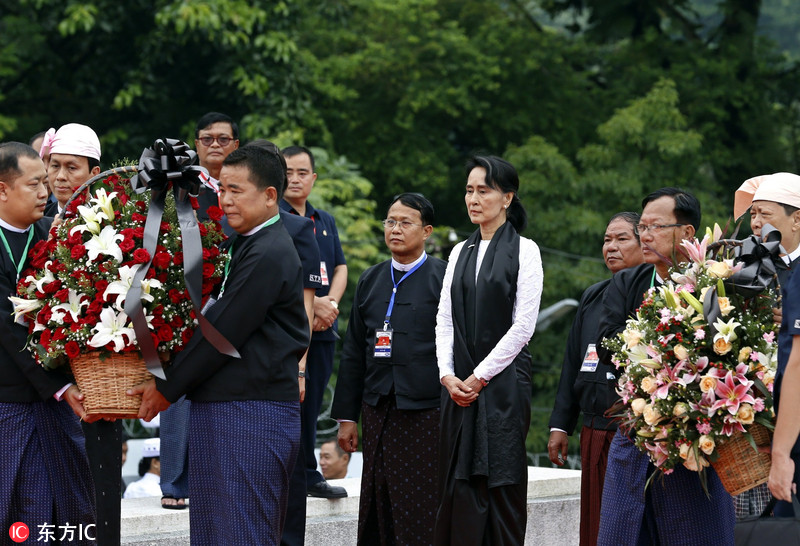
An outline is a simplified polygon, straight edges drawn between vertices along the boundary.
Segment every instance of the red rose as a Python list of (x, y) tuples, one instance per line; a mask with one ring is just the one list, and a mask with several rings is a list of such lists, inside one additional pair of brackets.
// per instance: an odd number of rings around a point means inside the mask
[(162, 283), (167, 283), (168, 279), (168, 274), (167, 272), (163, 272), (157, 275), (156, 276), (157, 280), (158, 280)]
[(144, 211), (146, 208), (146, 204), (145, 202), (140, 200), (135, 202), (135, 205), (139, 210)]
[(135, 245), (134, 241), (130, 238), (125, 238), (124, 240), (119, 243), (119, 247), (123, 252), (127, 253), (133, 250), (135, 246)]
[(147, 249), (139, 248), (134, 251), (133, 255), (133, 259), (135, 263), (142, 263), (140, 264), (146, 263), (150, 261), (150, 255)]
[(70, 331), (77, 333), (78, 332), (83, 328), (82, 324), (77, 322), (73, 322), (70, 326)]
[(190, 196), (189, 201), (190, 199), (190, 203), (193, 209), (198, 210), (199, 208), (199, 203), (197, 199), (198, 198), (192, 197)]
[(207, 214), (211, 220), (215, 221), (219, 221), (224, 215), (222, 209), (216, 206), (210, 206), (207, 210)]
[(100, 297), (104, 293), (107, 288), (109, 283), (104, 279), (100, 279), (94, 282), (94, 287), (97, 289), (97, 293)]
[(73, 341), (68, 341), (65, 346), (65, 352), (68, 357), (72, 359), (76, 358), (80, 353), (80, 348), (77, 342)]
[(82, 243), (74, 246), (71, 250), (71, 257), (74, 259), (79, 259), (83, 257), (87, 252), (85, 247)]
[(172, 329), (168, 326), (164, 325), (158, 329), (158, 337), (160, 341), (166, 342), (170, 341), (174, 338), (174, 334)]
[(156, 268), (163, 269), (167, 269), (170, 265), (172, 261), (172, 257), (166, 252), (158, 252), (153, 259), (153, 263)]
[(118, 196), (120, 203), (124, 206), (128, 203), (129, 199), (128, 195), (124, 193), (120, 193)]
[(184, 298), (184, 296), (182, 292), (176, 289), (171, 289), (168, 291), (168, 295), (172, 303), (177, 304), (181, 302)]
[(208, 263), (204, 263), (203, 266), (203, 277), (208, 278), (214, 276), (215, 270), (215, 268), (213, 264)]
[(210, 294), (213, 290), (215, 285), (215, 283), (209, 281), (209, 279), (203, 279), (207, 282), (203, 282), (201, 292), (202, 296), (206, 296)]
[[(86, 313), (87, 317), (91, 315), (91, 316), (95, 316), (99, 317), (99, 316), (103, 309), (103, 301), (100, 299), (95, 299), (88, 307)], [(98, 297), (102, 298), (102, 293), (99, 293)]]
[(181, 336), (181, 340), (183, 345), (187, 344), (191, 338), (193, 334), (193, 330), (189, 328), (187, 328), (182, 331)]
[(204, 224), (203, 223), (199, 223), (198, 226), (201, 237), (205, 237), (207, 235), (208, 231), (208, 230)]
[(54, 294), (54, 297), (58, 299), (60, 302), (64, 303), (68, 300), (69, 294), (69, 290), (65, 288), (60, 290)]
[(58, 328), (52, 332), (52, 339), (58, 341), (65, 339), (66, 335), (64, 328)]
[(145, 223), (146, 219), (146, 216), (142, 214), (138, 213), (133, 213), (131, 216), (131, 220), (134, 222), (141, 223)]
[(173, 263), (176, 265), (181, 265), (183, 262), (183, 253), (181, 252), (176, 252), (173, 257)]
[(57, 279), (51, 282), (44, 285), (44, 290), (45, 294), (54, 294), (61, 289), (62, 284), (60, 280)]
[(183, 320), (180, 316), (176, 314), (169, 323), (172, 328), (177, 329), (178, 329), (184, 325), (184, 321)]
[[(52, 311), (49, 305), (45, 305), (39, 312), (37, 315), (37, 321), (41, 324), (46, 325), (50, 320), (52, 316)], [(49, 336), (49, 330), (48, 332), (48, 338)]]
[(39, 344), (43, 346), (43, 348), (48, 349), (49, 349), (49, 347), (51, 336), (51, 332), (48, 330), (43, 330), (42, 333), (40, 337)]
[(75, 231), (70, 233), (67, 238), (67, 242), (71, 245), (75, 245), (83, 243), (83, 233), (79, 231)]
[(133, 229), (133, 234), (135, 238), (142, 239), (144, 234), (144, 228), (142, 227), (138, 227)]
[(169, 232), (171, 228), (171, 224), (167, 222), (163, 221), (160, 224), (160, 231), (163, 232)]

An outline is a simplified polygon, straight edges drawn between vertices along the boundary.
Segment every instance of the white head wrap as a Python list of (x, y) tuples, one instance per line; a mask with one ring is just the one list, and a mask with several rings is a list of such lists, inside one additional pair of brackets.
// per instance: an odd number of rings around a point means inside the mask
[(800, 176), (785, 172), (763, 175), (746, 180), (735, 193), (734, 208), (734, 216), (737, 220), (749, 209), (753, 201), (770, 201), (795, 207), (800, 209)]
[(93, 158), (99, 161), (101, 156), (101, 149), (99, 140), (95, 132), (89, 126), (73, 123), (62, 126), (57, 132), (52, 127), (45, 133), (40, 152), (40, 157), (44, 158), (54, 153), (75, 155)]

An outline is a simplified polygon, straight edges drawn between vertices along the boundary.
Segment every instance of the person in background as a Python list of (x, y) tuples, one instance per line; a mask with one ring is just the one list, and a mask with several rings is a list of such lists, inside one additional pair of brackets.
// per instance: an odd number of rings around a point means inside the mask
[(319, 472), (314, 454), (316, 443), (317, 421), (326, 389), (333, 369), (335, 342), (338, 337), (337, 330), (338, 305), (345, 292), (347, 281), (347, 267), (334, 218), (328, 213), (312, 206), (308, 199), (317, 178), (313, 154), (307, 147), (291, 146), (282, 150), (287, 166), (287, 187), (280, 205), (283, 210), (312, 220), (320, 255), (320, 278), (322, 286), (317, 290), (314, 302), (313, 334), (307, 355), (305, 376), (306, 394), (302, 409), (302, 438), (305, 461), (307, 492), (309, 496), (328, 498), (347, 497), (344, 487), (330, 486)]
[[(562, 466), (567, 458), (568, 441), (567, 436), (574, 431), (580, 412), (585, 416), (580, 434), (581, 473), (581, 497), (580, 542), (582, 546), (596, 544), (600, 516), (601, 500), (608, 452), (617, 427), (616, 421), (604, 415), (614, 400), (614, 376), (604, 364), (599, 363), (596, 350), (597, 328), (602, 312), (602, 297), (611, 279), (606, 279), (587, 288), (583, 294), (568, 338), (554, 408), (550, 419), (549, 458), (555, 465)], [(632, 212), (620, 212), (611, 217), (606, 229), (602, 249), (605, 264), (612, 273), (641, 264), (643, 257), (636, 226), (639, 222), (639, 214)]]
[[(713, 468), (706, 468), (707, 493), (702, 486), (697, 474), (678, 464), (673, 472), (646, 487), (647, 480), (655, 470), (647, 455), (639, 451), (628, 435), (629, 431), (620, 427), (613, 439), (609, 452), (602, 498), (598, 545), (637, 544), (705, 544), (732, 545), (735, 516), (733, 502)], [(640, 307), (646, 292), (652, 287), (658, 287), (668, 278), (669, 266), (663, 257), (681, 256), (680, 247), (682, 240), (694, 238), (701, 221), (700, 203), (693, 195), (679, 188), (667, 187), (652, 192), (643, 199), (640, 223), (637, 227), (644, 256), (644, 264), (623, 270), (614, 275), (603, 296), (603, 310), (598, 331), (598, 357), (610, 369), (616, 370), (611, 361), (611, 353), (600, 345), (602, 339), (610, 337), (624, 330), (627, 320)]]
[[(28, 265), (28, 251), (39, 241), (47, 238), (52, 218), (42, 217), (47, 196), (45, 167), (37, 154), (30, 146), (16, 142), (0, 143), (0, 234), (4, 249), (0, 251), (0, 351), (0, 520), (3, 533), (15, 522), (26, 522), (34, 532), (34, 524), (90, 526), (95, 524), (94, 490), (79, 419), (86, 417), (80, 392), (61, 371), (45, 371), (25, 348), (28, 329), (15, 321), (9, 296), (15, 293), (20, 274)], [(119, 473), (114, 496), (119, 497)]]
[(130, 484), (126, 489), (123, 498), (127, 499), (134, 498), (153, 497), (161, 495), (160, 480), (160, 438), (149, 438), (143, 442), (142, 451), (142, 457), (139, 463), (138, 472), (140, 479)]
[(323, 477), (327, 480), (334, 479), (343, 479), (347, 477), (350, 458), (350, 454), (341, 448), (336, 440), (329, 440), (321, 445), (319, 458)]
[(42, 159), (48, 158), (47, 163), (47, 171), (50, 189), (56, 203), (50, 201), (44, 212), (45, 216), (53, 216), (61, 214), (66, 203), (73, 194), (81, 185), (92, 177), (100, 173), (101, 146), (96, 133), (88, 126), (75, 123), (71, 123), (60, 127), (57, 132), (53, 127), (45, 133), (39, 154)]
[(185, 394), (191, 402), (189, 426), (189, 449), (191, 476), (190, 530), (193, 544), (213, 545), (244, 544), (277, 545), (280, 541), (287, 505), (289, 478), (296, 459), (300, 433), (298, 365), (309, 343), (308, 319), (303, 308), (303, 269), (291, 239), (281, 223), (278, 204), (283, 190), (284, 172), (279, 156), (257, 147), (244, 147), (232, 152), (225, 160), (220, 176), (221, 204), (237, 234), (230, 242), (231, 259), (222, 285), (206, 306), (205, 316), (237, 350), (241, 358), (224, 357), (198, 329), (167, 371), (168, 380), (152, 379), (127, 392), (131, 395), (143, 393), (139, 417), (147, 420)]
[(363, 460), (358, 530), (359, 543), (369, 543), (378, 536), (381, 544), (428, 544), (432, 542), (437, 497), (436, 486), (441, 389), (436, 361), (435, 320), (446, 263), (425, 253), (425, 244), (433, 229), (434, 206), (421, 194), (404, 193), (394, 197), (384, 221), (384, 238), (392, 258), (365, 270), (358, 282), (341, 357), (331, 416), (339, 421), (338, 443), (346, 452), (354, 452), (359, 444), (357, 422), (361, 417), (363, 430)]
[(527, 215), (519, 199), (519, 179), (515, 168), (501, 157), (477, 156), (468, 160), (465, 202), (470, 221), (480, 227), (467, 240), (456, 245), (450, 256), (443, 284), (436, 322), (436, 347), (440, 379), (446, 390), (442, 392), (439, 456), (440, 503), (436, 517), (434, 543), (440, 545), (523, 544), (527, 522), (527, 495), (528, 473), (525, 440), (530, 425), (531, 359), (527, 347), (535, 328), (543, 286), (543, 274), (540, 254), (536, 243), (520, 235), (527, 223)]

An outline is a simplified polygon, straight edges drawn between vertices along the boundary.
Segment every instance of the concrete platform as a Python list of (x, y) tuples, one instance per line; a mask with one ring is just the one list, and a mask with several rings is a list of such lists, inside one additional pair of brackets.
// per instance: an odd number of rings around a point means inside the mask
[[(533, 467), (529, 467), (528, 500), (528, 522), (525, 545), (578, 544), (579, 515), (580, 471)], [(182, 511), (161, 509), (159, 497), (122, 500), (122, 544), (142, 546), (168, 546), (189, 545), (189, 508)], [(331, 480), (332, 484), (344, 486), (348, 492), (348, 498), (331, 500), (314, 498), (308, 498), (307, 511), (306, 544), (310, 546), (347, 546), (356, 544), (356, 537), (360, 483), (360, 479)]]

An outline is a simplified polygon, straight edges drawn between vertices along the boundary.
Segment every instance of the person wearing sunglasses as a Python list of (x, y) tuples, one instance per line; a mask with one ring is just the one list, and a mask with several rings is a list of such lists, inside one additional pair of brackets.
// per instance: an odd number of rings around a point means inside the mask
[[(239, 147), (239, 131), (237, 123), (231, 118), (225, 114), (217, 112), (208, 112), (197, 121), (195, 132), (195, 147), (198, 155), (199, 165), (207, 169), (208, 175), (198, 197), (200, 207), (197, 211), (198, 221), (205, 221), (210, 220), (207, 211), (210, 206), (219, 206), (218, 194), (219, 190), (219, 178), (223, 162), (228, 155)], [(227, 219), (223, 217), (221, 224), (226, 235), (231, 236), (235, 231), (227, 224)]]

